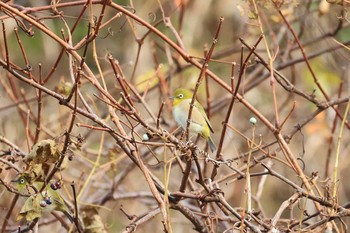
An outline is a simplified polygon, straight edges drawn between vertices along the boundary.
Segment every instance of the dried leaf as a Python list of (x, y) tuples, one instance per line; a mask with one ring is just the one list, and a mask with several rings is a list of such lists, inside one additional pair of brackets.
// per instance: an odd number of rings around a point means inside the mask
[(53, 163), (57, 162), (60, 156), (60, 153), (57, 146), (56, 142), (50, 139), (46, 139), (48, 140), (43, 140), (34, 145), (33, 148), (30, 153), (26, 156), (24, 160), (28, 161), (35, 164), (49, 163)]
[(86, 229), (85, 227), (86, 233), (107, 233), (107, 232), (104, 225), (102, 220), (98, 213), (98, 212), (95, 208), (91, 207), (88, 207), (84, 209), (84, 211), (83, 220), (86, 227)]

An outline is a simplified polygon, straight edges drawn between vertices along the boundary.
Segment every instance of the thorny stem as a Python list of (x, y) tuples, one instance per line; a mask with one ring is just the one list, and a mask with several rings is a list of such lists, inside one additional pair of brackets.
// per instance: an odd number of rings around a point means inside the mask
[[(293, 28), (289, 23), (281, 11), (282, 10), (278, 10), (279, 15), (281, 16), (283, 20), (286, 24), (288, 28), (291, 32), (297, 43), (299, 47), (306, 64), (313, 78), (316, 85), (323, 95), (327, 101), (330, 101), (330, 99), (326, 92), (324, 90), (314, 72), (309, 61), (309, 59), (305, 52), (305, 50), (302, 45), (299, 39), (296, 34), (295, 30)], [(333, 108), (337, 115), (338, 116), (343, 120), (344, 118), (343, 114), (342, 116), (338, 109), (333, 107)], [(344, 122), (348, 129), (350, 129), (350, 126), (346, 120), (345, 122)], [(276, 9), (278, 9), (278, 8), (275, 2)]]
[(193, 91), (193, 96), (190, 105), (187, 119), (186, 132), (185, 130), (186, 141), (190, 140), (189, 139), (189, 129), (191, 121), (192, 112), (196, 98), (197, 91), (201, 83), (203, 78), (205, 77), (204, 74), (205, 74), (208, 67), (209, 62), (214, 50), (216, 43), (217, 45), (218, 37), (220, 32), (221, 26), (223, 22), (224, 18), (222, 17), (221, 16), (219, 23), (215, 36), (213, 40), (212, 45), (202, 65), (201, 71), (197, 80), (196, 85)]

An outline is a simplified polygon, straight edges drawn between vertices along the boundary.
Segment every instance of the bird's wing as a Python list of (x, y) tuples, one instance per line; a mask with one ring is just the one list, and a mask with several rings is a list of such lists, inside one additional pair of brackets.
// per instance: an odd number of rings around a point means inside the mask
[(213, 129), (206, 114), (204, 109), (202, 105), (197, 101), (196, 100), (194, 106), (199, 110), (197, 111), (204, 113), (202, 114), (206, 122), (209, 127), (211, 132), (214, 133)]

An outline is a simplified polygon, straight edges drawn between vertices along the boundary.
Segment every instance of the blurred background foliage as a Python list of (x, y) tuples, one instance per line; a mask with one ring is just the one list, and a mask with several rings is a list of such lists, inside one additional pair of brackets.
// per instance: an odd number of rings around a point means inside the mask
[[(252, 47), (263, 30), (267, 45), (274, 57), (273, 66), (301, 92), (315, 97), (321, 102), (327, 101), (313, 79), (295, 39), (276, 9), (277, 5), (296, 33), (318, 81), (331, 100), (349, 96), (349, 50), (339, 44), (349, 45), (348, 6), (344, 0), (342, 4), (331, 4), (323, 0), (298, 1), (236, 0), (216, 0), (132, 1), (113, 1), (154, 26), (172, 41), (180, 44), (171, 29), (164, 24), (159, 2), (181, 39), (186, 53), (202, 63), (205, 49), (210, 49), (221, 15), (224, 20), (209, 68), (224, 82), (231, 86), (231, 64), (235, 63), (235, 85), (240, 69), (242, 47), (245, 57), (249, 52), (240, 42), (239, 37)], [(125, 214), (138, 217), (149, 212), (157, 207), (142, 174), (116, 144), (115, 140), (105, 132), (76, 126), (77, 123), (96, 126), (95, 122), (78, 114), (71, 135), (74, 140), (84, 139), (69, 148), (72, 158), (54, 178), (63, 180), (62, 196), (71, 204), (73, 199), (70, 184), (73, 180), (79, 196), (78, 205), (88, 216), (97, 218), (103, 229), (109, 232), (124, 231), (133, 219)], [(150, 29), (123, 14), (99, 30), (93, 45), (88, 46), (85, 61), (102, 86), (102, 81), (94, 55), (95, 51), (109, 93), (122, 104), (121, 88), (116, 79), (108, 59), (110, 53), (119, 64), (125, 77), (143, 97), (153, 114), (157, 116), (162, 102), (166, 103), (161, 116), (161, 127), (172, 133), (176, 128), (171, 112), (171, 103), (168, 98), (177, 87), (194, 89), (201, 70), (187, 62), (161, 38), (152, 32), (144, 36)], [(290, 139), (289, 146), (298, 159), (305, 174), (311, 179), (314, 172), (318, 174), (317, 185), (325, 197), (326, 188), (333, 187), (332, 176), (334, 169), (336, 145), (341, 119), (333, 123), (336, 116), (332, 108), (325, 109), (315, 116), (311, 117), (318, 106), (301, 96), (285, 89), (276, 83), (277, 108), (274, 104), (269, 72), (252, 56), (244, 73), (239, 91), (247, 102), (274, 125), (276, 107), (278, 111), (280, 123), (288, 116), (280, 132), (287, 137), (297, 127), (301, 127)], [(17, 21), (1, 7), (0, 16), (6, 30), (0, 37), (1, 59), (6, 60), (4, 38), (5, 33), (10, 62), (23, 69), (30, 69), (34, 77), (40, 77), (39, 63), (43, 79), (49, 74), (63, 48), (49, 36), (24, 20)], [(36, 128), (35, 118), (38, 110), (37, 89), (9, 75), (4, 66), (0, 73), (0, 134), (28, 154), (34, 144), (32, 136)], [(272, 167), (282, 175), (302, 186), (300, 178), (288, 166), (273, 132), (260, 121), (253, 127), (249, 122), (250, 117), (257, 117), (245, 106), (236, 100), (229, 120), (222, 151), (222, 160), (232, 160), (232, 166), (237, 169), (247, 163), (247, 157), (242, 155), (251, 151), (247, 142), (254, 132), (255, 139), (269, 154)], [(37, 19), (60, 38), (68, 38), (67, 30), (72, 28), (82, 10), (83, 4), (73, 4), (68, 7), (57, 7), (61, 15), (54, 15), (52, 9), (40, 10), (40, 7), (68, 3), (72, 1), (13, 1), (5, 3), (19, 9), (32, 9), (28, 14)], [(284, 201), (293, 194), (296, 190), (270, 175), (263, 183), (262, 176), (252, 177), (252, 194), (263, 193), (253, 205), (256, 211), (260, 211), (264, 219), (271, 219)], [(210, 102), (210, 119), (215, 132), (214, 141), (218, 144), (231, 97), (230, 93), (208, 76), (208, 81), (203, 80), (196, 97), (207, 110)], [(61, 149), (72, 111), (44, 93), (42, 103), (40, 140), (53, 138)], [(164, 183), (169, 182), (169, 191), (177, 191), (181, 182), (182, 172), (178, 164), (173, 164), (168, 179), (164, 179), (164, 154), (169, 157), (179, 154), (161, 147), (148, 147), (140, 145), (139, 149), (148, 168)], [(238, 209), (246, 209), (245, 179), (236, 179), (235, 171), (227, 166), (220, 166), (216, 180), (228, 203)], [(350, 198), (350, 186), (346, 179), (349, 175), (349, 129), (345, 128), (341, 143), (339, 174), (337, 182), (337, 204), (344, 205)], [(18, 225), (25, 226), (25, 221), (17, 222), (16, 217), (26, 199), (22, 197), (10, 208), (15, 194), (0, 185), (0, 222), (8, 221), (4, 232), (16, 229)], [(67, 96), (72, 87), (69, 68), (69, 56), (64, 52), (51, 77), (44, 86), (61, 94)], [(107, 105), (93, 96), (100, 93), (93, 84), (81, 76), (79, 89), (96, 115), (113, 127)], [(192, 223), (176, 210), (169, 211), (173, 232), (194, 232)], [(89, 6), (72, 34), (72, 45), (84, 40), (89, 30), (90, 10)], [(137, 227), (136, 232), (161, 232), (163, 228), (160, 213), (154, 218)], [(315, 212), (312, 201), (300, 202), (301, 207), (293, 209), (294, 216), (286, 211), (281, 217), (289, 220), (301, 218), (304, 207), (310, 215)], [(60, 228), (61, 224), (49, 215), (43, 215), (46, 221), (39, 221), (41, 230), (47, 229), (66, 232)], [(11, 186), (11, 181), (19, 173), (2, 163), (0, 177)], [(156, 125), (140, 102), (136, 101), (137, 108), (146, 123)], [(102, 25), (119, 12), (108, 6), (103, 16)], [(262, 41), (255, 50), (268, 62), (266, 44)], [(102, 4), (92, 4), (91, 11), (96, 22), (102, 9)], [(9, 161), (9, 145), (2, 142), (0, 148), (3, 153), (2, 158)], [(212, 166), (201, 157), (205, 177), (209, 177)], [(15, 32), (16, 28), (30, 67), (26, 66)], [(131, 120), (140, 138), (147, 130)], [(15, 165), (24, 170), (27, 165), (14, 155)], [(19, 25), (19, 21), (32, 31), (33, 36), (29, 36)], [(256, 173), (265, 171), (261, 166), (254, 166), (250, 172)], [(339, 106), (340, 113), (344, 115), (345, 105), (343, 101)], [(75, 51), (83, 57), (85, 45)], [(28, 109), (32, 115), (28, 125), (26, 117)], [(194, 167), (190, 178), (196, 180), (196, 172)], [(198, 145), (204, 151), (204, 141), (199, 140)], [(117, 112), (118, 116), (127, 122), (123, 113)], [(89, 213), (88, 207), (101, 205)], [(217, 223), (217, 233), (225, 229)], [(5, 221), (5, 216), (12, 207), (11, 215)], [(299, 125), (307, 118), (311, 120), (304, 125)], [(187, 204), (191, 206), (197, 205), (190, 199)], [(207, 83), (210, 95), (209, 102), (206, 90)], [(258, 157), (263, 153), (256, 151), (253, 156)], [(80, 65), (73, 59), (73, 68)], [(128, 136), (133, 133), (125, 126)], [(259, 11), (258, 15), (254, 9), (254, 3)]]

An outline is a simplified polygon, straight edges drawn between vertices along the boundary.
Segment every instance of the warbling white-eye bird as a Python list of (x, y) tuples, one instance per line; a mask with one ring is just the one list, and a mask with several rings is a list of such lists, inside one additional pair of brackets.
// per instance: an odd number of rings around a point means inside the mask
[(61, 188), (62, 184), (60, 180), (53, 183), (46, 185), (41, 193), (40, 191), (44, 185), (44, 181), (37, 181), (39, 180), (32, 181), (28, 175), (24, 173), (18, 175), (16, 179), (12, 182), (15, 182), (18, 190), (21, 193), (29, 194), (30, 195), (25, 202), (18, 215), (17, 220), (24, 218), (28, 221), (32, 221), (36, 218), (41, 218), (43, 213), (51, 212), (55, 210), (64, 213), (67, 218), (73, 223), (73, 218), (64, 201), (62, 197), (59, 193), (57, 189)]
[[(211, 132), (214, 132), (208, 118), (202, 105), (195, 99), (194, 105), (192, 109), (191, 122), (190, 120), (189, 132), (194, 134), (198, 134), (206, 140), (208, 141), (210, 149), (213, 153), (216, 149), (216, 147), (210, 135)], [(171, 99), (173, 99), (173, 115), (177, 124), (181, 126), (185, 131), (187, 126), (188, 113), (190, 108), (190, 104), (192, 100), (193, 94), (190, 90), (180, 88), (175, 90), (174, 95)]]

